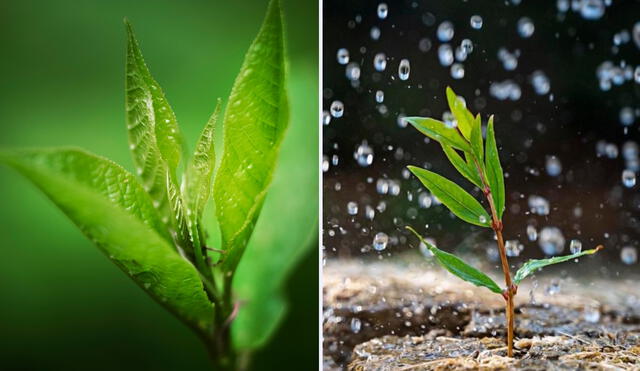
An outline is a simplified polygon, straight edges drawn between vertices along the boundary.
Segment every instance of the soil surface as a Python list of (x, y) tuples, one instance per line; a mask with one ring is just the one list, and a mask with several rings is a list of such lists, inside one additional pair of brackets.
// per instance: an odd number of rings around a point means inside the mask
[(561, 279), (553, 275), (537, 277), (520, 286), (516, 301), (515, 358), (506, 358), (506, 345), (504, 341), (504, 299), (500, 296), (462, 281), (431, 264), (407, 264), (403, 262), (361, 262), (329, 261), (323, 269), (323, 328), (324, 370), (416, 370), (527, 369), (531, 370), (620, 369), (640, 370), (640, 286), (638, 279), (604, 279), (591, 272), (580, 272), (578, 280), (567, 277)]

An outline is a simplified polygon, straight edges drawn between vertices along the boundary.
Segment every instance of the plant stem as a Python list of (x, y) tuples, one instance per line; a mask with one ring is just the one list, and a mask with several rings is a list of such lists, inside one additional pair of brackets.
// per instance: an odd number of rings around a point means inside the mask
[(490, 188), (486, 179), (485, 175), (480, 166), (477, 159), (474, 159), (478, 173), (479, 173), (484, 187), (483, 192), (488, 202), (490, 208), (492, 220), (491, 226), (496, 236), (499, 253), (506, 286), (504, 296), (506, 303), (506, 311), (505, 311), (507, 326), (507, 353), (509, 357), (513, 357), (514, 320), (515, 313), (514, 308), (513, 298), (515, 294), (515, 290), (512, 281), (504, 241), (502, 234), (503, 225), (501, 220), (499, 219)]

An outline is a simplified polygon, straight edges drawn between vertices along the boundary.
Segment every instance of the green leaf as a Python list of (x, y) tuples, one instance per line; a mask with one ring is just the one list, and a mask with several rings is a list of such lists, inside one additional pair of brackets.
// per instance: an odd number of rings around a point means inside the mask
[(445, 144), (441, 144), (442, 147), (447, 157), (453, 165), (459, 172), (461, 174), (475, 185), (481, 189), (482, 189), (482, 182), (478, 173), (475, 167), (471, 166), (457, 153), (455, 149)]
[(285, 88), (285, 59), (283, 27), (279, 0), (273, 0), (270, 4), (263, 24), (256, 38), (249, 49), (240, 72), (233, 86), (224, 118), (224, 151), (214, 184), (214, 199), (222, 237), (222, 246), (225, 251), (221, 268), (224, 275), (232, 274), (248, 243), (266, 195), (274, 170), (281, 142), (288, 124), (288, 103)]
[(471, 141), (472, 152), (477, 160), (478, 159), (479, 164), (483, 164), (483, 152), (484, 154), (483, 148), (482, 129), (480, 115), (478, 114), (474, 120), (473, 125), (471, 131), (471, 137), (470, 141)]
[(589, 255), (594, 254), (604, 247), (600, 245), (594, 249), (587, 250), (583, 251), (573, 254), (564, 256), (560, 256), (544, 259), (533, 259), (526, 262), (515, 274), (514, 279), (515, 284), (519, 284), (523, 279), (530, 275), (534, 273), (538, 270), (546, 266), (564, 262), (570, 260), (577, 258), (584, 255)]
[(0, 161), (18, 171), (38, 187), (80, 228), (82, 232), (120, 268), (150, 295), (188, 325), (201, 333), (209, 332), (213, 317), (213, 307), (208, 299), (198, 273), (192, 264), (178, 254), (168, 242), (168, 238), (149, 197), (131, 174), (109, 160), (75, 149), (48, 149), (5, 152), (0, 152)]
[(502, 293), (502, 289), (489, 277), (485, 274), (473, 267), (454, 255), (439, 249), (435, 246), (424, 240), (422, 236), (415, 231), (412, 227), (407, 226), (406, 228), (419, 238), (435, 256), (437, 262), (450, 272), (456, 276), (479, 287), (485, 287), (495, 293)]
[[(310, 95), (308, 87), (318, 85), (318, 77), (313, 68), (298, 64), (292, 66), (288, 87), (291, 93), (291, 124), (282, 145), (281, 157), (262, 211), (249, 245), (239, 264), (233, 284), (234, 297), (244, 303), (232, 325), (233, 342), (237, 349), (249, 349), (258, 347), (266, 343), (278, 328), (288, 309), (286, 293), (286, 287), (290, 285), (290, 275), (302, 258), (309, 255), (317, 256), (318, 238), (317, 229), (319, 200), (317, 167), (308, 165), (318, 162), (318, 131), (306, 124), (315, 120), (317, 94)], [(317, 282), (303, 282), (306, 287), (317, 287)]]
[(422, 133), (432, 139), (440, 143), (443, 143), (460, 150), (467, 152), (471, 152), (471, 146), (463, 137), (457, 129), (448, 127), (445, 123), (431, 118), (413, 117), (406, 117), (403, 119), (411, 124)]
[(129, 144), (132, 154), (137, 174), (141, 179), (145, 188), (159, 205), (162, 214), (168, 215), (169, 211), (167, 195), (166, 178), (168, 172), (173, 178), (182, 153), (182, 140), (176, 118), (161, 89), (148, 70), (129, 22), (125, 21), (128, 39), (125, 84), (126, 88), (125, 101)]
[(187, 200), (187, 205), (192, 223), (199, 224), (206, 204), (211, 194), (213, 179), (213, 173), (215, 166), (214, 133), (215, 128), (220, 109), (220, 100), (218, 100), (215, 110), (205, 126), (196, 145), (194, 153), (187, 167), (185, 174), (185, 197)]
[(498, 214), (498, 218), (501, 219), (505, 208), (505, 189), (503, 171), (500, 162), (495, 136), (493, 121), (493, 115), (489, 119), (486, 136), (486, 167), (487, 181), (490, 188), (493, 200)]
[(450, 87), (446, 87), (446, 94), (448, 102), (449, 107), (457, 122), (458, 127), (465, 138), (468, 140), (471, 138), (471, 133), (472, 127), (474, 120), (473, 116), (466, 107), (465, 103), (455, 93)]
[(418, 177), (425, 187), (434, 195), (457, 216), (461, 219), (472, 224), (485, 227), (490, 227), (491, 220), (485, 209), (476, 199), (455, 183), (433, 172), (414, 166), (408, 166), (409, 170)]

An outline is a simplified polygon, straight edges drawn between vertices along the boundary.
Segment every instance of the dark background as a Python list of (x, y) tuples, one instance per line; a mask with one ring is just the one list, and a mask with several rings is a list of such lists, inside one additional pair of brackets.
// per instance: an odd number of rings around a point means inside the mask
[[(132, 22), (148, 66), (170, 101), (191, 149), (220, 96), (225, 102), (248, 47), (256, 35), (267, 8), (267, 0), (237, 1), (205, 0), (171, 1), (138, 1), (112, 0), (0, 1), (0, 147), (73, 145), (85, 148), (133, 169), (127, 144), (124, 105), (124, 68), (126, 44), (124, 16)], [(152, 300), (102, 254), (33, 185), (10, 170), (0, 166), (0, 194), (3, 200), (0, 215), (1, 254), (0, 261), (0, 370), (193, 370), (210, 368), (206, 353), (196, 336)], [(317, 164), (318, 4), (312, 1), (283, 0), (290, 73), (291, 124), (282, 148), (282, 161), (306, 161), (314, 181), (317, 185)], [(271, 343), (255, 355), (254, 369), (273, 370), (292, 363), (317, 370), (318, 350), (318, 277), (317, 246), (298, 246), (306, 252), (287, 283), (286, 294), (291, 300), (288, 314)], [(299, 174), (283, 174), (278, 170), (275, 178)], [(310, 205), (317, 206), (317, 197), (309, 200)]]
[[(423, 136), (411, 127), (401, 128), (396, 123), (398, 114), (441, 118), (446, 106), (445, 88), (448, 84), (465, 99), (472, 112), (480, 112), (485, 123), (489, 114), (495, 114), (495, 127), (507, 189), (507, 210), (504, 217), (506, 239), (517, 239), (524, 244), (523, 258), (540, 258), (543, 254), (536, 242), (529, 242), (525, 232), (527, 224), (560, 227), (566, 240), (565, 254), (571, 239), (580, 239), (585, 249), (603, 243), (607, 248), (597, 258), (607, 260), (616, 269), (637, 270), (637, 264), (622, 268), (620, 262), (620, 249), (625, 245), (637, 246), (640, 234), (638, 185), (629, 189), (622, 186), (621, 175), (625, 165), (622, 155), (622, 143), (640, 140), (638, 116), (626, 132), (619, 119), (620, 109), (625, 106), (640, 109), (640, 85), (632, 80), (605, 92), (600, 90), (595, 69), (607, 59), (617, 65), (623, 61), (635, 68), (640, 62), (640, 46), (631, 41), (613, 50), (613, 35), (625, 28), (630, 33), (640, 13), (640, 1), (614, 1), (600, 20), (585, 20), (576, 12), (559, 13), (555, 1), (523, 1), (518, 6), (506, 1), (388, 1), (389, 15), (383, 21), (376, 16), (377, 1), (324, 1), (323, 90), (323, 109), (328, 110), (333, 100), (343, 100), (346, 110), (342, 118), (333, 118), (323, 131), (323, 154), (328, 162), (337, 154), (340, 163), (324, 173), (324, 253), (330, 257), (380, 258), (415, 248), (414, 239), (408, 240), (404, 225), (412, 225), (437, 240), (439, 247), (450, 250), (457, 246), (474, 248), (479, 241), (491, 242), (491, 232), (452, 218), (443, 205), (419, 210), (417, 203), (418, 193), (424, 190), (415, 178), (403, 179), (402, 172), (406, 165), (429, 167), (472, 190), (449, 163), (437, 143), (425, 144)], [(462, 80), (451, 79), (449, 69), (438, 63), (436, 28), (444, 19), (454, 23), (455, 35), (450, 43), (455, 48), (465, 37), (474, 41), (474, 51), (463, 64), (466, 72)], [(491, 82), (512, 79), (520, 85), (522, 96), (518, 101), (499, 101), (488, 93)], [(338, 64), (335, 54), (339, 48), (348, 48), (352, 60), (361, 65), (360, 85), (355, 88), (345, 76), (345, 66)], [(542, 70), (550, 78), (552, 97), (536, 95), (528, 79), (534, 70)], [(506, 71), (496, 57), (499, 47), (521, 50), (517, 70)], [(381, 254), (361, 251), (381, 231), (398, 240)], [(526, 199), (533, 194), (543, 196), (550, 202), (551, 212), (548, 216), (530, 215)], [(372, 166), (361, 168), (354, 159), (354, 151), (364, 139), (373, 149), (375, 154)], [(379, 177), (401, 181), (401, 193), (396, 197), (376, 194), (376, 181)], [(616, 159), (597, 157), (596, 144), (600, 139), (616, 144), (620, 152)], [(522, 39), (516, 31), (517, 20), (524, 16), (531, 18), (536, 26), (532, 38)], [(561, 160), (563, 169), (559, 177), (550, 177), (545, 170), (546, 156), (555, 155)], [(382, 200), (388, 208), (371, 222), (364, 217), (365, 205), (375, 206)], [(403, 57), (411, 61), (411, 74), (407, 81), (398, 80), (398, 63)], [(376, 73), (373, 67), (373, 56), (382, 51), (389, 58), (385, 72)], [(386, 115), (379, 113), (374, 97), (378, 88), (385, 92)], [(484, 20), (482, 30), (471, 29), (468, 19), (477, 13)], [(346, 214), (348, 201), (358, 202), (360, 211), (355, 217)], [(425, 53), (418, 49), (419, 40), (425, 37), (431, 40), (432, 48)], [(372, 25), (380, 28), (382, 37), (376, 42), (369, 37)], [(406, 213), (411, 208), (418, 211), (415, 219)], [(582, 208), (582, 217), (574, 216), (575, 207)], [(423, 20), (436, 19), (430, 27)], [(403, 152), (399, 160), (396, 156), (399, 147)]]

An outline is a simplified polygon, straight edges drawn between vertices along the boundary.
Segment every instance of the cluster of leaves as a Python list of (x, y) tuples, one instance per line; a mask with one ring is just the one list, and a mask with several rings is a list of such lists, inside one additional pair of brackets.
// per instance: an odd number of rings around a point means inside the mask
[[(224, 133), (224, 149), (217, 171), (214, 146), (214, 131), (220, 110), (220, 102), (202, 131), (192, 155), (184, 162), (187, 151), (176, 118), (161, 89), (146, 65), (130, 24), (126, 21), (127, 35), (126, 81), (126, 108), (129, 145), (136, 169), (136, 176), (109, 160), (77, 148), (10, 150), (0, 151), (0, 161), (20, 172), (39, 188), (120, 268), (144, 290), (205, 339), (211, 339), (228, 329), (237, 311), (231, 291), (231, 284), (253, 232), (271, 182), (288, 121), (283, 25), (279, 0), (270, 3), (263, 25), (248, 51), (229, 98), (223, 121)], [(256, 328), (255, 323), (246, 319), (232, 324), (232, 332), (241, 334), (235, 344), (239, 349), (260, 346), (274, 329), (273, 325)], [(220, 228), (221, 241), (219, 246), (207, 246), (208, 235), (203, 222), (203, 213), (211, 196), (216, 206), (216, 218)], [(261, 307), (252, 306), (253, 316), (268, 322), (275, 316), (254, 311), (266, 312), (279, 304), (268, 301), (269, 296), (278, 297), (278, 292), (260, 293), (265, 300)]]
[[(493, 116), (489, 117), (486, 129), (486, 141), (482, 138), (482, 121), (479, 113), (475, 116), (467, 109), (464, 100), (456, 95), (451, 88), (447, 87), (446, 94), (449, 107), (455, 120), (453, 126), (432, 118), (410, 117), (404, 118), (423, 134), (440, 143), (446, 156), (461, 175), (481, 190), (486, 197), (489, 205), (489, 211), (477, 200), (460, 186), (442, 176), (428, 170), (413, 166), (407, 167), (434, 196), (435, 196), (455, 215), (468, 223), (501, 231), (503, 214), (505, 209), (505, 191), (504, 178), (495, 137)], [(457, 257), (441, 250), (424, 240), (414, 229), (408, 227), (434, 255), (437, 262), (453, 274), (478, 286), (485, 287), (496, 293), (503, 293), (502, 289), (489, 277)], [(597, 252), (599, 248), (582, 251), (571, 255), (546, 259), (528, 261), (516, 272), (513, 282), (517, 285), (525, 278), (544, 266), (559, 263)]]

